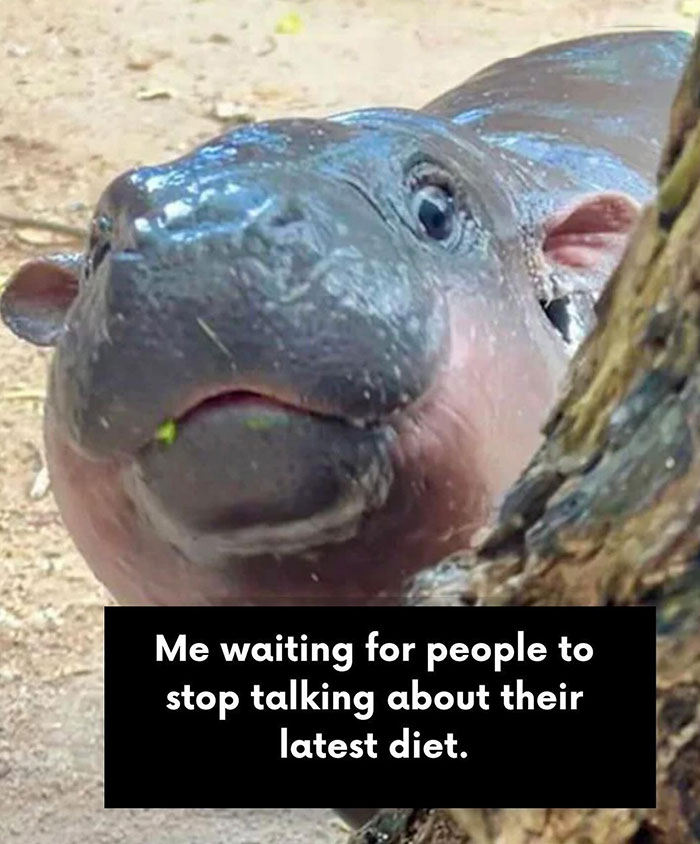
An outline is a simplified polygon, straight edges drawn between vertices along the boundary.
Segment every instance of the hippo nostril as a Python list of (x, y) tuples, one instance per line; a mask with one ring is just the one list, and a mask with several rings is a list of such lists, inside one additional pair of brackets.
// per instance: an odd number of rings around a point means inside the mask
[(111, 245), (109, 242), (105, 242), (98, 245), (93, 255), (91, 263), (91, 270), (94, 272), (104, 260), (111, 250)]

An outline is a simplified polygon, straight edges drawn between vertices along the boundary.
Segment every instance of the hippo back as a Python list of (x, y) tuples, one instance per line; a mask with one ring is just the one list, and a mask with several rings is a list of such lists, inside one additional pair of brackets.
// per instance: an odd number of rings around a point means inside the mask
[(424, 110), (470, 128), (489, 144), (550, 169), (550, 178), (566, 175), (582, 189), (598, 190), (621, 189), (641, 200), (648, 198), (667, 128), (670, 106), (690, 48), (691, 36), (679, 31), (637, 31), (588, 37), (538, 49), (517, 58), (503, 60), (484, 69), (473, 78), (428, 104)]

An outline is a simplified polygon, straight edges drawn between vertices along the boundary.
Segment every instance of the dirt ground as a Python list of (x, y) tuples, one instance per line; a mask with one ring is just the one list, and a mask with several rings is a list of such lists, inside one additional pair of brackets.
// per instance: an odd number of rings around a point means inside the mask
[[(624, 26), (666, 26), (692, 29), (695, 21), (681, 14), (675, 0), (298, 0), (292, 4), (265, 0), (0, 0), (0, 214), (28, 215), (82, 226), (105, 183), (128, 166), (170, 158), (218, 131), (236, 114), (252, 114), (260, 118), (293, 114), (317, 115), (364, 105), (417, 106), (459, 82), (488, 62), (554, 40)], [(24, 844), (132, 844), (252, 844), (256, 842), (341, 841), (344, 830), (326, 810), (110, 811), (102, 810), (101, 753), (101, 650), (103, 605), (109, 600), (72, 547), (49, 492), (42, 491), (41, 400), (49, 355), (15, 341), (5, 329), (0, 332), (0, 840)], [(0, 279), (26, 257), (62, 244), (55, 234), (0, 222)], [(303, 27), (297, 34), (275, 34), (276, 22), (291, 11), (298, 11)]]

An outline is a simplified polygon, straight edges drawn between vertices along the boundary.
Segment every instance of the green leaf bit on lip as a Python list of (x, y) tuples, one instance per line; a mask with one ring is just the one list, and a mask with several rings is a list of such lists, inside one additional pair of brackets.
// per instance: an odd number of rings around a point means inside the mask
[(260, 431), (267, 430), (273, 427), (286, 424), (287, 419), (276, 414), (261, 414), (259, 415), (249, 416), (244, 423), (246, 428), (253, 431)]
[(177, 430), (176, 424), (174, 420), (170, 419), (161, 424), (156, 431), (155, 439), (160, 442), (166, 445), (172, 445), (176, 438)]

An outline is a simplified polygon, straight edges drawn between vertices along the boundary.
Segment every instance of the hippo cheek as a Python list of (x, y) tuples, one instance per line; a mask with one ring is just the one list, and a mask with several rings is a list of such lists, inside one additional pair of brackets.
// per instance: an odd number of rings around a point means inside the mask
[(350, 540), (357, 534), (362, 516), (384, 506), (392, 484), (393, 472), (389, 454), (393, 433), (387, 426), (365, 429), (340, 420), (302, 411), (250, 393), (231, 393), (202, 402), (177, 422), (171, 442), (154, 441), (141, 450), (136, 460), (124, 471), (123, 484), (139, 513), (165, 541), (176, 547), (185, 558), (197, 564), (222, 568), (234, 559), (267, 554), (287, 555)]

